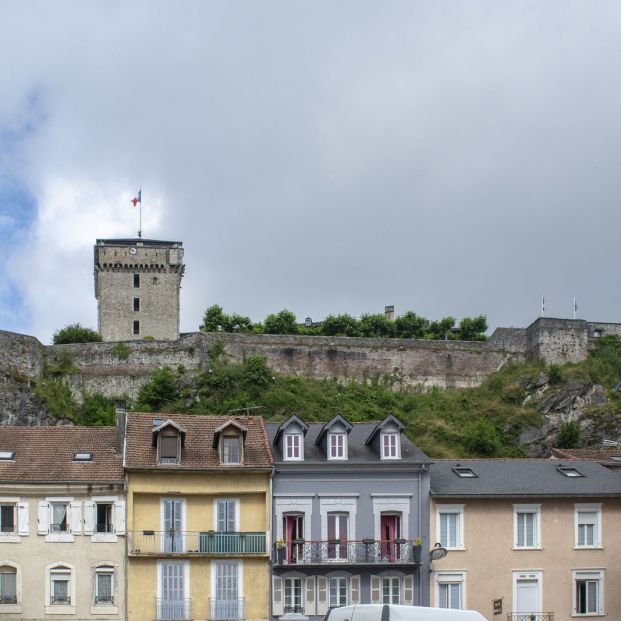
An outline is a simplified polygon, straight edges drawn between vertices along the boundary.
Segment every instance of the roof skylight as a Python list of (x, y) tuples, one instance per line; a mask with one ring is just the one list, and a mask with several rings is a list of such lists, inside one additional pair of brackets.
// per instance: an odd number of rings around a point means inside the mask
[(557, 468), (558, 471), (565, 476), (577, 478), (578, 477), (582, 477), (585, 476), (574, 467), (567, 466), (563, 466), (559, 465)]
[(478, 476), (471, 468), (458, 465), (452, 469), (456, 475), (462, 478), (477, 478)]
[(4, 450), (0, 450), (0, 460), (5, 461), (13, 460), (14, 458), (15, 453), (14, 451)]
[(90, 452), (76, 452), (73, 457), (73, 460), (83, 462), (88, 461), (92, 461), (93, 454)]

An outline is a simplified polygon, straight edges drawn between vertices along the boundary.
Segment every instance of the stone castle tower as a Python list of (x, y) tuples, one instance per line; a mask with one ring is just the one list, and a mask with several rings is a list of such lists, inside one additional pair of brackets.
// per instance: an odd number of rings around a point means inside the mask
[(98, 328), (103, 341), (139, 340), (149, 336), (159, 340), (171, 340), (179, 338), (180, 295), (181, 281), (184, 271), (182, 242), (136, 239), (98, 239), (94, 248), (94, 262), (95, 296), (98, 301)]

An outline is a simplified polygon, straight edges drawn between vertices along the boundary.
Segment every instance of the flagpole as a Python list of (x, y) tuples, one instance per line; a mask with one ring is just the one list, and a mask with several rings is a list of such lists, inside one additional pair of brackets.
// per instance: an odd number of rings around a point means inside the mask
[(140, 199), (139, 204), (139, 228), (138, 237), (142, 239), (142, 233), (141, 214), (142, 205), (141, 194), (141, 189), (140, 187), (139, 194)]
[(573, 318), (575, 321), (576, 317), (576, 299), (574, 296), (573, 301)]

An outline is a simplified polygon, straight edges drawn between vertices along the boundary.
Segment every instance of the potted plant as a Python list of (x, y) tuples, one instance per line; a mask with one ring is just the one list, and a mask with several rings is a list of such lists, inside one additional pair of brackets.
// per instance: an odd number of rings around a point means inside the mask
[(422, 547), (422, 542), (420, 537), (416, 537), (413, 541), (412, 549), (413, 553), (413, 559), (415, 563), (421, 563)]
[(283, 564), (285, 559), (286, 551), (286, 542), (282, 539), (278, 539), (275, 544), (276, 558), (276, 564)]

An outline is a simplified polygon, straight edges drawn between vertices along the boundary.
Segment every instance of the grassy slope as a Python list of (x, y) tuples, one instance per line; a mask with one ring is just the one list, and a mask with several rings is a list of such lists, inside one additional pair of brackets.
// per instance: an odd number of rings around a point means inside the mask
[[(379, 420), (391, 411), (406, 423), (408, 437), (432, 457), (519, 456), (524, 454), (517, 441), (521, 429), (541, 424), (537, 397), (524, 402), (535, 390), (535, 383), (543, 372), (549, 376), (551, 385), (545, 395), (562, 388), (567, 381), (602, 384), (608, 391), (609, 403), (588, 408), (589, 416), (615, 426), (621, 418), (621, 395), (610, 390), (621, 379), (621, 342), (615, 337), (604, 337), (587, 360), (579, 364), (552, 368), (539, 365), (509, 365), (489, 377), (483, 385), (475, 389), (451, 390), (432, 389), (428, 394), (411, 391), (393, 392), (379, 383), (363, 385), (354, 383), (343, 385), (333, 381), (320, 381), (296, 377), (274, 376), (262, 359), (249, 359), (243, 364), (228, 364), (220, 351), (214, 352), (211, 370), (193, 376), (182, 369), (164, 369), (157, 372), (143, 389), (137, 403), (129, 404), (131, 408), (145, 411), (188, 412), (199, 414), (224, 414), (235, 408), (260, 406), (259, 413), (269, 420), (283, 420), (295, 411), (308, 421), (327, 421), (338, 411), (351, 421)], [(80, 408), (72, 402), (68, 388), (60, 377), (49, 377), (37, 386), (37, 392), (53, 412), (85, 425), (112, 424), (114, 417), (113, 399), (90, 394)]]

